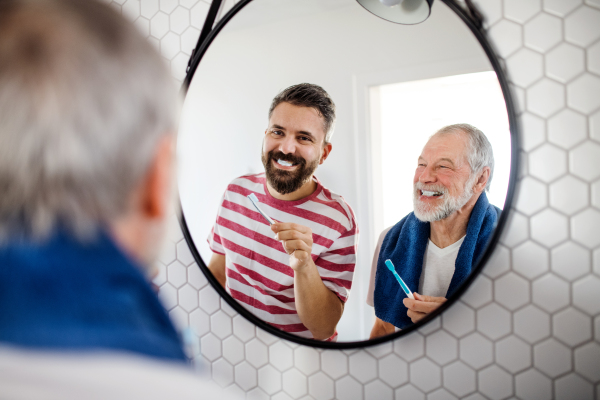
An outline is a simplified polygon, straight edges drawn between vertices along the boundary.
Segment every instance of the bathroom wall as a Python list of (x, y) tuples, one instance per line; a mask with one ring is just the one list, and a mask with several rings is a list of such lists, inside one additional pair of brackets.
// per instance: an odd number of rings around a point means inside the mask
[[(507, 229), (493, 257), (464, 297), (441, 317), (419, 330), (394, 342), (362, 350), (340, 351), (318, 350), (283, 341), (252, 326), (225, 303), (207, 283), (188, 250), (174, 215), (170, 223), (169, 243), (161, 257), (160, 296), (173, 319), (181, 326), (191, 326), (200, 345), (195, 361), (218, 384), (249, 399), (454, 399), (509, 399), (600, 399), (600, 0), (481, 0), (476, 1), (485, 16), (490, 39), (505, 62), (518, 105), (519, 119), (523, 132), (520, 148), (522, 163), (516, 200)], [(158, 48), (171, 66), (175, 80), (182, 81), (190, 52), (195, 44), (210, 3), (197, 0), (119, 0), (111, 3), (132, 19)], [(224, 9), (234, 4), (228, 0)]]

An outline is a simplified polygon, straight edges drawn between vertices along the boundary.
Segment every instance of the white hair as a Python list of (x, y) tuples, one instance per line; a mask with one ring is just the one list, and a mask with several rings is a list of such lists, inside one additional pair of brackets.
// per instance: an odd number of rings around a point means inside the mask
[(433, 135), (433, 136), (450, 133), (464, 133), (468, 138), (469, 148), (467, 158), (471, 171), (471, 175), (478, 174), (486, 167), (490, 167), (490, 175), (487, 182), (485, 190), (489, 192), (494, 170), (494, 159), (492, 146), (483, 132), (477, 128), (469, 124), (463, 123), (445, 126)]
[(99, 227), (124, 213), (132, 193), (147, 171), (159, 141), (166, 133), (175, 131), (180, 102), (176, 88), (160, 56), (133, 26), (109, 6), (96, 0), (5, 0), (0, 5), (0, 240), (13, 237), (44, 238), (59, 228), (67, 230), (80, 239), (88, 237)]

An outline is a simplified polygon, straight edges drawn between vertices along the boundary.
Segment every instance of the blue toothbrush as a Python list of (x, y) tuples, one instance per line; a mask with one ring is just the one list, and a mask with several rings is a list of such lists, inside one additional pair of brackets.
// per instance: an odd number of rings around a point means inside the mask
[(393, 274), (397, 280), (399, 284), (407, 296), (408, 297), (414, 300), (416, 300), (415, 299), (412, 293), (396, 271), (394, 266), (391, 260), (385, 260), (385, 264), (388, 268)]

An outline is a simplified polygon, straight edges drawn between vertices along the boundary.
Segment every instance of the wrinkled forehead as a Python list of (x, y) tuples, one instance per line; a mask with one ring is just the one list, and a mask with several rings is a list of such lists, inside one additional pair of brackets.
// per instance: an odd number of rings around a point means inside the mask
[(448, 159), (457, 165), (468, 164), (469, 146), (468, 136), (463, 132), (459, 131), (454, 131), (452, 132), (436, 133), (427, 141), (420, 156), (429, 162), (435, 162), (442, 159)]

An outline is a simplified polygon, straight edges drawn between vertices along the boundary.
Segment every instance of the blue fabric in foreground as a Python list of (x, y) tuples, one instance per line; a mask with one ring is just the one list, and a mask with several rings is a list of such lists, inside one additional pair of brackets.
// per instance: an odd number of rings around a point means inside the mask
[(103, 350), (126, 351), (169, 360), (186, 361), (181, 342), (172, 324), (154, 292), (138, 267), (121, 252), (106, 234), (100, 233), (92, 243), (82, 244), (64, 233), (57, 233), (48, 241), (41, 243), (11, 243), (0, 246), (0, 343), (18, 346), (50, 350), (73, 350), (82, 351)]
[[(411, 320), (407, 315), (407, 308), (403, 305), (403, 300), (406, 296), (393, 275), (384, 264), (386, 259), (391, 259), (397, 272), (412, 292), (418, 291), (418, 287), (425, 253), (430, 234), (430, 224), (418, 220), (412, 212), (394, 226), (386, 235), (382, 243), (377, 265), (374, 294), (375, 315), (382, 320), (402, 329), (412, 324)], [(473, 267), (482, 255), (494, 229), (501, 210), (489, 203), (486, 194), (482, 192), (473, 209), (468, 223), (466, 236), (459, 250), (455, 265), (455, 270), (446, 297), (449, 298), (468, 277)]]

